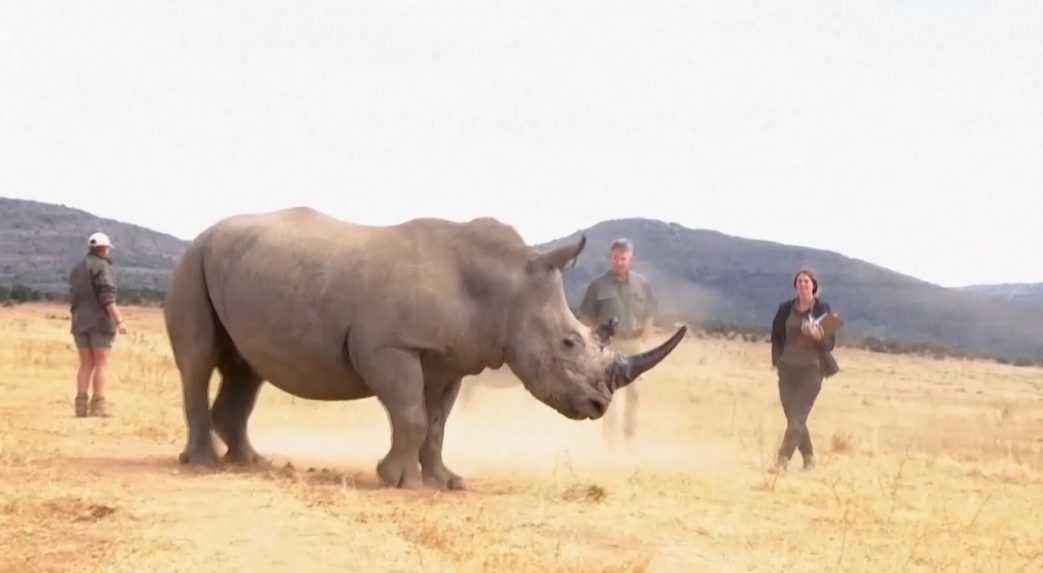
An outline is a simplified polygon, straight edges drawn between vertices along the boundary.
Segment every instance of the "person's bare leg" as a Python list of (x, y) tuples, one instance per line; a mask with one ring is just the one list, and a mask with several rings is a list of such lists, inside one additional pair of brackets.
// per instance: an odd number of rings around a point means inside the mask
[(105, 390), (108, 380), (111, 351), (111, 348), (97, 347), (92, 349), (92, 353), (94, 364), (93, 376), (91, 380), (92, 392), (90, 408), (92, 415), (103, 417), (107, 417), (109, 414), (105, 404)]
[(96, 347), (91, 349), (92, 353), (94, 367), (91, 382), (92, 397), (104, 397), (106, 385), (108, 381), (110, 362), (111, 348)]
[(94, 365), (92, 349), (88, 348), (78, 348), (79, 364), (77, 375), (77, 395), (85, 395), (89, 392), (92, 374), (94, 369)]
[(618, 424), (617, 417), (618, 417), (617, 410), (621, 407), (618, 400), (613, 400), (608, 405), (602, 418), (602, 436), (604, 441), (610, 445), (614, 445), (616, 441), (616, 436)]
[(91, 348), (78, 348), (79, 365), (77, 373), (77, 393), (75, 403), (75, 414), (78, 418), (87, 416), (88, 397), (88, 393), (94, 368), (93, 354)]
[(624, 388), (624, 416), (623, 429), (624, 437), (629, 440), (636, 436), (636, 431), (639, 402), (639, 394), (636, 384), (632, 384)]

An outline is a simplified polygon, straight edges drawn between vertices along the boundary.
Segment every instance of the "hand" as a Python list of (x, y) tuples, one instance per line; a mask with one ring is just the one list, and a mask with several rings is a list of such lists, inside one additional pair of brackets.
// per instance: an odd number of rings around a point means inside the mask
[(815, 324), (809, 327), (807, 334), (812, 337), (816, 341), (821, 341), (824, 334), (821, 325)]
[(617, 317), (613, 316), (608, 322), (597, 326), (594, 330), (595, 336), (604, 344), (608, 344), (615, 335), (619, 320)]
[(117, 325), (117, 329), (118, 333), (122, 335), (126, 335), (127, 333), (127, 329), (124, 322), (120, 321)]

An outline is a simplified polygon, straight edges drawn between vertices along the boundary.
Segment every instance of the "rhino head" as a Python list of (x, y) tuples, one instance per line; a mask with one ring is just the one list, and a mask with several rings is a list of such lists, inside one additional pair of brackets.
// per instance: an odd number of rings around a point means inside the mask
[(517, 286), (515, 302), (511, 306), (506, 345), (506, 362), (531, 394), (570, 419), (596, 419), (604, 414), (615, 391), (631, 383), (666, 357), (686, 335), (684, 326), (658, 348), (628, 357), (605, 346), (604, 327), (598, 333), (579, 321), (566, 304), (561, 271), (578, 257), (587, 242), (583, 236), (576, 244), (567, 245), (545, 253), (534, 253), (529, 257)]

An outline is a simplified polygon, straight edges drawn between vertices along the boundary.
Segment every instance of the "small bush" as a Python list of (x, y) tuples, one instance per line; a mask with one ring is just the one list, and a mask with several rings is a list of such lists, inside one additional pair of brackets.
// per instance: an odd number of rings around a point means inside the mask
[(601, 486), (594, 484), (574, 484), (565, 490), (562, 494), (562, 499), (569, 501), (584, 501), (598, 503), (604, 501), (607, 497), (607, 491)]
[(834, 433), (831, 438), (831, 450), (836, 453), (847, 453), (855, 451), (855, 440), (853, 435), (848, 433)]

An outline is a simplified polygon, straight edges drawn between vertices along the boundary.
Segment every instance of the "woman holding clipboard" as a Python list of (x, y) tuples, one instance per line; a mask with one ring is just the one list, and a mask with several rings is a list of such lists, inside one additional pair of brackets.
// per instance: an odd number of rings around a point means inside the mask
[(800, 269), (793, 278), (794, 298), (781, 303), (775, 316), (772, 329), (772, 364), (778, 371), (780, 399), (787, 422), (787, 426), (778, 454), (775, 471), (784, 471), (795, 450), (799, 449), (802, 455), (804, 470), (814, 468), (814, 452), (806, 422), (821, 389), (822, 379), (836, 373), (839, 369), (831, 353), (835, 343), (835, 334), (841, 323), (839, 316), (832, 312), (828, 304), (819, 299), (819, 284), (814, 272), (808, 269)]

